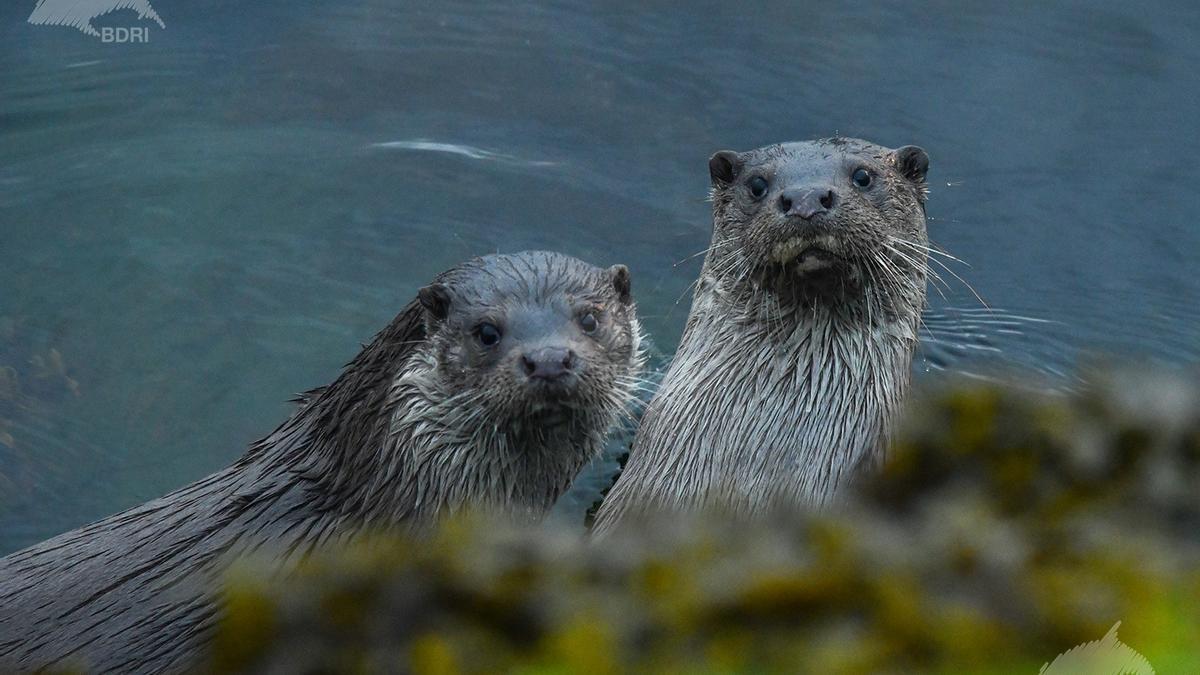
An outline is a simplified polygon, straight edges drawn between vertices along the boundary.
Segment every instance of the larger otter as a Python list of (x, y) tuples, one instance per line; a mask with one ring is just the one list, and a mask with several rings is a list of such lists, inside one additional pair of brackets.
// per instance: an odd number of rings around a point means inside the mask
[(637, 432), (627, 466), (597, 513), (595, 530), (602, 533), (632, 511), (718, 507), (750, 515), (778, 505), (819, 505), (828, 502), (856, 468), (878, 460), (910, 378), (910, 367), (925, 299), (927, 242), (925, 216), (927, 154), (913, 145), (891, 150), (857, 139), (835, 138), (771, 146), (744, 153), (720, 151), (710, 159), (714, 231), (680, 347)]
[(625, 266), (600, 269), (560, 254), (537, 252), (479, 258), (443, 273), (350, 363), (332, 385), (306, 395), (300, 410), (232, 466), (166, 496), (0, 559), (0, 671), (81, 663), (95, 670), (153, 672), (186, 668), (206, 639), (217, 606), (207, 589), (233, 555), (264, 549), (284, 559), (367, 528), (430, 522), (438, 513), (469, 507), (489, 507), (525, 518), (543, 515), (586, 462), (600, 451), (606, 432), (629, 404), (640, 360), (640, 333)]

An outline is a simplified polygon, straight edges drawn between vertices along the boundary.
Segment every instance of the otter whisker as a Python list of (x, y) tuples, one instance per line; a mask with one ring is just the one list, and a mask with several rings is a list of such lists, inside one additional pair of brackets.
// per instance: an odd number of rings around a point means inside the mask
[[(900, 276), (900, 272), (879, 251), (873, 251), (871, 257), (877, 262), (880, 273), (888, 280), (888, 283), (882, 285), (882, 289), (887, 297), (887, 303), (886, 308), (891, 309), (894, 305), (895, 300), (901, 296), (902, 291), (906, 285)], [(885, 317), (888, 313), (889, 312), (885, 312)]]
[(947, 265), (937, 258), (929, 258), (932, 262), (937, 263), (940, 267), (953, 276), (969, 290), (985, 309), (992, 310), (990, 306), (982, 297), (971, 284), (953, 270)]
[[(921, 312), (917, 312), (918, 329), (923, 329), (928, 333), (930, 338), (936, 340), (936, 336), (930, 327), (925, 323)], [(928, 268), (916, 264), (916, 260), (912, 263), (919, 269), (917, 270), (928, 272)], [(886, 258), (882, 258), (880, 262), (887, 266)], [(941, 292), (935, 284), (934, 288), (941, 293)], [(899, 253), (899, 252), (893, 249), (894, 252)], [(945, 298), (944, 293), (942, 298)]]
[[(942, 295), (943, 299), (947, 299), (945, 294), (937, 287), (936, 283), (941, 283), (946, 291), (950, 291), (949, 285), (940, 275), (937, 271), (929, 267), (928, 262), (929, 258), (924, 256), (919, 251), (914, 254), (923, 256), (925, 261), (918, 261), (914, 259), (900, 250), (886, 244), (885, 245), (890, 251), (908, 261), (915, 266), (917, 266), (935, 282), (935, 289)], [(891, 239), (895, 243), (912, 243), (902, 239)]]
[[(723, 278), (726, 272), (732, 267), (737, 266), (739, 262), (736, 256), (731, 256), (724, 261), (721, 261), (715, 265), (710, 273), (714, 278)], [(674, 302), (670, 311), (668, 311), (667, 316), (669, 318), (675, 309), (686, 295), (697, 290), (700, 282), (703, 277), (703, 273), (702, 276), (697, 278), (687, 285)], [(729, 239), (735, 241), (738, 237), (734, 236)]]
[(889, 251), (915, 267), (922, 273), (929, 276), (934, 283), (933, 287), (940, 294), (943, 299), (948, 300), (938, 283), (945, 287), (946, 291), (950, 290), (948, 285), (942, 277), (934, 270), (930, 268), (926, 260), (919, 260), (915, 259), (910, 255), (885, 243), (882, 245)]
[(930, 240), (929, 246), (924, 246), (918, 243), (903, 239), (893, 239), (896, 241), (900, 241), (921, 249), (928, 253), (941, 256), (960, 263), (968, 267), (972, 267), (971, 264), (951, 254), (941, 247)]
[(694, 254), (688, 256), (673, 263), (672, 267), (677, 267), (686, 262), (707, 254), (730, 243), (735, 242), (738, 238), (737, 236), (733, 236), (724, 240), (714, 243), (708, 247)]

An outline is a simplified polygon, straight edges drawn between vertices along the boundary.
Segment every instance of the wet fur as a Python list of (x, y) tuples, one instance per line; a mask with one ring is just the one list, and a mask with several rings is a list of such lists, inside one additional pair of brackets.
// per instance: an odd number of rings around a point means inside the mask
[(926, 284), (925, 184), (902, 176), (891, 150), (851, 138), (773, 146), (744, 154), (746, 171), (782, 172), (786, 168), (867, 163), (882, 179), (872, 194), (852, 195), (841, 204), (837, 222), (827, 224), (838, 233), (840, 253), (848, 261), (837, 275), (799, 284), (794, 270), (772, 262), (772, 253), (792, 235), (776, 218), (738, 193), (742, 185), (713, 185), (714, 230), (682, 341), (660, 388), (643, 417), (628, 463), (597, 513), (595, 531), (601, 534), (632, 513), (652, 509), (685, 510), (717, 507), (747, 516), (775, 507), (827, 504), (856, 469), (879, 461), (909, 381)]
[[(510, 399), (509, 408), (495, 408), (468, 379), (456, 382), (443, 370), (454, 327), (434, 326), (419, 302), (414, 301), (351, 362), (335, 383), (301, 397), (300, 410), (230, 467), (168, 495), (0, 559), (0, 670), (79, 665), (98, 671), (139, 672), (175, 671), (190, 666), (208, 637), (218, 607), (208, 590), (233, 557), (258, 551), (287, 560), (370, 527), (426, 523), (440, 513), (470, 506), (501, 508), (523, 518), (539, 518), (569, 484), (581, 467), (601, 450), (605, 435), (632, 397), (632, 380), (640, 364), (639, 333), (633, 305), (614, 308), (613, 337), (596, 357), (593, 381), (564, 422), (547, 430), (537, 424), (536, 410), (520, 408), (511, 386), (492, 393)], [(499, 285), (535, 303), (569, 290), (590, 289), (597, 302), (614, 303), (606, 271), (554, 253), (478, 258), (438, 277), (463, 298), (483, 299)]]

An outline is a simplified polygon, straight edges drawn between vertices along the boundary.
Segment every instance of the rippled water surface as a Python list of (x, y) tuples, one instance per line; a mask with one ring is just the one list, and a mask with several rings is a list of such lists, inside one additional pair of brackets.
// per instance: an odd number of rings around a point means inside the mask
[[(627, 263), (660, 366), (679, 338), (699, 257), (709, 238), (707, 158), (712, 152), (842, 133), (891, 145), (920, 144), (931, 154), (931, 238), (969, 267), (946, 258), (945, 287), (932, 290), (918, 377), (940, 369), (978, 374), (1013, 366), (1047, 386), (1068, 386), (1082, 354), (1109, 353), (1185, 365), (1200, 359), (1199, 123), (1200, 9), (1193, 3), (1063, 2), (1057, 9), (946, 2), (816, 7), (800, 2), (753, 8), (736, 3), (400, 3), (369, 0), (214, 2), (151, 1), (167, 28), (150, 27), (149, 44), (105, 44), (72, 28), (28, 25), (35, 0), (19, 0), (0, 8), (0, 554), (153, 497), (223, 466), (285, 417), (290, 394), (324, 383), (437, 272), (473, 254), (534, 248), (558, 249), (600, 264)], [(575, 513), (598, 481), (593, 471), (566, 506)], [(96, 25), (135, 25), (135, 15), (122, 11)]]

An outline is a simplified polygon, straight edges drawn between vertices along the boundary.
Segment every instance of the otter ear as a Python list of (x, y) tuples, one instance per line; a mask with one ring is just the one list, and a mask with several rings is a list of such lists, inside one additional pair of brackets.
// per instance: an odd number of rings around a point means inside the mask
[(615, 290), (621, 303), (626, 305), (630, 304), (632, 300), (631, 291), (631, 278), (629, 270), (625, 265), (617, 264), (609, 268), (608, 271)]
[(715, 153), (709, 160), (710, 175), (714, 185), (728, 186), (735, 180), (742, 170), (744, 162), (740, 155), (734, 151), (725, 150)]
[(433, 283), (420, 289), (417, 294), (421, 304), (435, 320), (444, 320), (448, 314), (451, 302), (449, 291), (445, 285), (438, 283)]
[(899, 171), (912, 182), (919, 184), (924, 184), (929, 163), (929, 159), (925, 150), (917, 146), (909, 145), (894, 150), (895, 163)]

